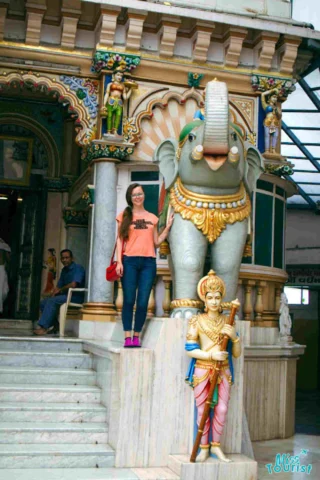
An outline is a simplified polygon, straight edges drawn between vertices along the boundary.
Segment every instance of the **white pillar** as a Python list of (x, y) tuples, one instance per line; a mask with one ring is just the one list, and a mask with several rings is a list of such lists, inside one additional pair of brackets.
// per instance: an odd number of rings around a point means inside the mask
[(94, 161), (94, 173), (95, 199), (92, 211), (91, 223), (89, 264), (88, 279), (88, 299), (83, 309), (83, 318), (90, 320), (104, 320), (102, 321), (114, 320), (114, 316), (116, 312), (114, 304), (114, 298), (113, 283), (105, 281), (106, 267), (109, 265), (115, 241), (116, 223), (116, 202), (117, 198), (116, 194), (117, 178), (116, 160), (112, 159), (99, 159)]

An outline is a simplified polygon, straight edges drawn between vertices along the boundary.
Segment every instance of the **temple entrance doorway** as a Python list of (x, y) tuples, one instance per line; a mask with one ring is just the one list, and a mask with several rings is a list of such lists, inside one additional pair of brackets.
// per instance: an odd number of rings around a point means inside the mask
[(10, 260), (7, 264), (7, 271), (9, 287), (9, 292), (3, 306), (2, 318), (11, 319), (36, 320), (38, 316), (39, 301), (41, 284), (42, 258), (45, 225), (46, 203), (46, 192), (42, 189), (36, 190), (22, 189), (4, 186), (0, 186), (0, 236), (11, 248)]

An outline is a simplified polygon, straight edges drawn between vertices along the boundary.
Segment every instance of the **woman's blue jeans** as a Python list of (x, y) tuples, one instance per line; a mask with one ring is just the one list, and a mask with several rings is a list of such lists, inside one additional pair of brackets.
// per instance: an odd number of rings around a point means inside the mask
[(156, 275), (156, 259), (152, 257), (128, 256), (123, 255), (123, 267), (122, 286), (124, 299), (122, 313), (122, 318), (124, 331), (132, 331), (133, 313), (133, 309), (136, 301), (136, 310), (134, 332), (141, 332), (146, 318), (149, 298)]

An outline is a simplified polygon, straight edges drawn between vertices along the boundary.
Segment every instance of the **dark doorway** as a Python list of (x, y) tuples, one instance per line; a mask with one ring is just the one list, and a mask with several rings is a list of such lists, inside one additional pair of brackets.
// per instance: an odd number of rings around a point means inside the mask
[(9, 319), (24, 319), (33, 320), (37, 319), (39, 303), (41, 283), (42, 258), (45, 224), (46, 200), (46, 194), (43, 190), (35, 191), (25, 190), (8, 187), (0, 187), (0, 236), (11, 247), (11, 255), (8, 267), (9, 293), (4, 305), (2, 317)]

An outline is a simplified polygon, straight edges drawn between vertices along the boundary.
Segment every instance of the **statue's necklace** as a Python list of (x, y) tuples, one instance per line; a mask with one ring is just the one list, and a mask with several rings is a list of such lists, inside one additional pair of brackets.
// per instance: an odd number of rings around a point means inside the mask
[(222, 343), (223, 337), (220, 332), (224, 325), (224, 316), (220, 315), (217, 319), (211, 319), (207, 314), (203, 314), (198, 321), (201, 329), (207, 336), (215, 345), (219, 345)]

